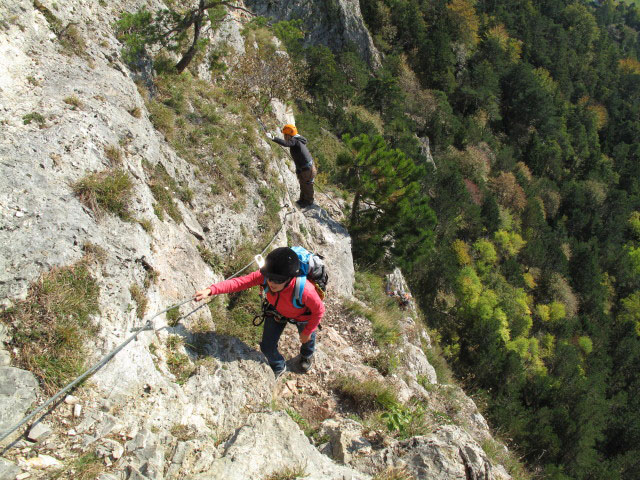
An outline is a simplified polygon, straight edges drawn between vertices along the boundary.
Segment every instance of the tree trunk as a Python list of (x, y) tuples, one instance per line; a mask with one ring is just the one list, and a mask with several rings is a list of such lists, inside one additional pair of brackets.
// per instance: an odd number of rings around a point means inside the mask
[(187, 67), (192, 60), (196, 53), (197, 47), (197, 43), (199, 39), (201, 31), (204, 16), (206, 11), (205, 9), (204, 0), (201, 0), (199, 10), (197, 14), (196, 18), (193, 24), (194, 26), (194, 35), (192, 43), (190, 47), (180, 60), (176, 65), (175, 68), (178, 73), (182, 73)]
[(360, 192), (356, 192), (352, 205), (352, 210), (350, 220), (350, 224), (352, 227), (355, 226), (357, 220), (360, 200), (361, 196)]

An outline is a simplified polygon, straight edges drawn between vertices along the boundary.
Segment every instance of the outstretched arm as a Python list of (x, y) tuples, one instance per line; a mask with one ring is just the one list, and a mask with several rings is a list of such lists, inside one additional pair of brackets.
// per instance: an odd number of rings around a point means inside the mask
[(283, 139), (276, 137), (272, 137), (271, 140), (280, 145), (287, 147), (291, 147), (295, 145), (296, 144), (296, 140), (292, 138), (291, 140), (287, 141)]
[(264, 282), (264, 278), (259, 270), (241, 277), (233, 278), (216, 283), (205, 289), (197, 291), (194, 296), (195, 301), (199, 301), (212, 295), (242, 291), (252, 287), (260, 285)]

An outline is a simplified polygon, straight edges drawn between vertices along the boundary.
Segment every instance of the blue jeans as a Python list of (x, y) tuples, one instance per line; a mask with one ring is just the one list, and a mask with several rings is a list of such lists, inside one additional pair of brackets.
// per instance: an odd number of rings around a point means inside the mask
[[(287, 323), (282, 323), (276, 322), (272, 316), (266, 316), (263, 327), (262, 340), (260, 344), (260, 348), (262, 352), (266, 357), (270, 366), (275, 373), (285, 368), (285, 360), (278, 350), (278, 343), (281, 336)], [(311, 334), (310, 340), (306, 343), (302, 344), (300, 351), (301, 356), (308, 357), (314, 353), (315, 347), (316, 331)], [(305, 327), (307, 322), (297, 322), (296, 326), (300, 334)]]

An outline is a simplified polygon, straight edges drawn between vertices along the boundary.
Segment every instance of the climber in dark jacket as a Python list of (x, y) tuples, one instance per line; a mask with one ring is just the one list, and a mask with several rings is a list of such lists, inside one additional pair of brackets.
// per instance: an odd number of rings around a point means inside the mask
[(296, 173), (300, 186), (300, 198), (296, 203), (301, 207), (306, 207), (314, 204), (314, 179), (317, 173), (317, 169), (306, 145), (308, 139), (298, 134), (296, 126), (288, 124), (283, 127), (282, 132), (284, 136), (284, 140), (273, 136), (267, 132), (268, 138), (282, 146), (289, 148), (296, 167)]

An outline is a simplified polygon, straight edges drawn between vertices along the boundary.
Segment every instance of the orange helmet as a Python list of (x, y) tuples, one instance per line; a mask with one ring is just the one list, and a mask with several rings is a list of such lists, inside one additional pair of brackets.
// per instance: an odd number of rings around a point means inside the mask
[(285, 136), (286, 135), (294, 136), (298, 134), (297, 128), (293, 125), (292, 124), (288, 124), (283, 127), (282, 132)]

